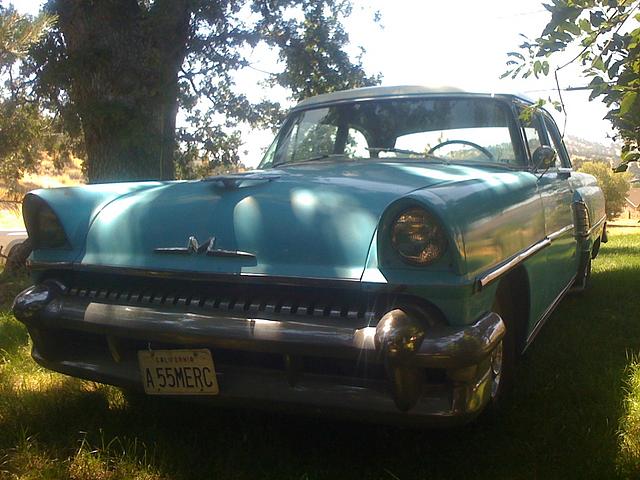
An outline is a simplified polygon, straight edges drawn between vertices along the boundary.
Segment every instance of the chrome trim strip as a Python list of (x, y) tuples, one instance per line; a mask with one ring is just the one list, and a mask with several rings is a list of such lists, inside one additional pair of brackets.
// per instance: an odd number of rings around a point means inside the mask
[(26, 265), (28, 269), (39, 270), (62, 269), (68, 269), (72, 268), (73, 264), (72, 262), (50, 262), (34, 261), (27, 258)]
[(559, 230), (548, 235), (547, 238), (552, 242), (563, 235), (568, 231), (574, 229), (574, 224), (571, 224), (564, 227)]
[[(54, 262), (32, 262), (30, 268), (34, 270), (71, 270), (81, 272), (108, 274), (183, 280), (231, 282), (246, 282), (265, 283), (292, 286), (306, 286), (360, 288), (370, 284), (360, 282), (359, 278), (352, 279), (346, 278), (333, 278), (293, 277), (273, 276), (268, 274), (250, 273), (226, 273), (192, 272), (173, 270), (151, 270), (140, 268)], [(388, 285), (380, 284), (381, 289), (390, 289)], [(393, 289), (403, 287), (400, 285), (393, 285)]]
[(520, 98), (515, 95), (507, 94), (499, 94), (467, 92), (445, 91), (439, 92), (392, 93), (377, 95), (371, 95), (359, 97), (332, 99), (328, 99), (321, 101), (315, 101), (311, 102), (303, 101), (291, 108), (290, 113), (296, 113), (300, 111), (337, 105), (348, 103), (357, 103), (373, 101), (398, 100), (407, 100), (419, 98), (424, 99), (431, 99), (435, 98), (440, 99), (446, 98), (463, 99), (495, 99), (509, 107), (512, 105), (512, 98)]
[(604, 216), (599, 220), (587, 231), (586, 236), (588, 236), (602, 224), (606, 219), (606, 215), (602, 215)]
[(484, 275), (478, 278), (477, 282), (478, 290), (483, 288), (501, 276), (514, 268), (519, 264), (551, 244), (551, 240), (548, 238), (544, 238), (544, 239), (511, 258), (510, 260), (498, 267), (490, 271)]
[(545, 311), (536, 325), (527, 338), (523, 352), (524, 353), (531, 344), (541, 329), (553, 312), (560, 302), (568, 292), (573, 285), (576, 277), (575, 274), (571, 279), (569, 283), (563, 289), (557, 297)]
[(555, 240), (574, 228), (574, 224), (570, 224), (550, 234), (542, 240), (519, 253), (514, 256), (508, 261), (479, 277), (476, 283), (477, 287), (477, 290), (480, 290), (501, 276), (505, 274), (527, 259), (548, 246)]

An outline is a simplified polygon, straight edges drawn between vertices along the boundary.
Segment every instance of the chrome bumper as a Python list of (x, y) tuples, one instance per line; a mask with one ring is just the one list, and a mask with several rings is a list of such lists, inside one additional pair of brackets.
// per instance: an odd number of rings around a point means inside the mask
[[(383, 421), (414, 423), (417, 419), (430, 423), (452, 423), (473, 418), (489, 400), (490, 380), (489, 355), (504, 335), (504, 323), (498, 315), (491, 312), (484, 315), (473, 326), (424, 328), (419, 318), (412, 318), (401, 310), (393, 310), (384, 315), (374, 325), (356, 327), (314, 318), (297, 321), (260, 318), (230, 312), (222, 314), (214, 312), (200, 313), (105, 303), (64, 296), (64, 286), (51, 282), (30, 287), (17, 296), (14, 303), (14, 314), (28, 327), (33, 340), (33, 358), (45, 367), (67, 374), (105, 383), (142, 389), (136, 359), (123, 353), (123, 341), (136, 340), (156, 349), (155, 344), (170, 345), (176, 348), (193, 346), (279, 354), (286, 358), (284, 371), (216, 364), (221, 394), (210, 399), (219, 403), (234, 404), (298, 406), (305, 410), (324, 410)], [(384, 368), (385, 378), (348, 377), (305, 372), (295, 360), (304, 356), (326, 359), (339, 359), (356, 364), (378, 365)], [(101, 339), (104, 348), (60, 349), (52, 339), (56, 332), (72, 332), (81, 343), (82, 335)], [(444, 381), (436, 384), (425, 382), (425, 369), (442, 369)]]

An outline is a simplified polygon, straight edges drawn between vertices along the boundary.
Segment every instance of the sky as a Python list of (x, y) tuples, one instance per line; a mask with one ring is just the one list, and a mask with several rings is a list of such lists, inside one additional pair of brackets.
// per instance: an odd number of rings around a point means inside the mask
[[(553, 77), (530, 78), (525, 80), (498, 79), (506, 69), (507, 52), (515, 50), (523, 40), (520, 34), (533, 38), (539, 35), (550, 16), (539, 0), (460, 0), (444, 2), (429, 0), (353, 0), (353, 16), (344, 24), (353, 45), (361, 45), (367, 50), (363, 59), (367, 73), (382, 73), (382, 85), (404, 85), (453, 86), (472, 91), (495, 93), (521, 93), (534, 100), (541, 98), (558, 99)], [(566, 110), (566, 134), (608, 144), (612, 143), (610, 123), (602, 119), (608, 110), (599, 100), (588, 102), (588, 91), (562, 91)], [(250, 61), (256, 70), (236, 76), (237, 88), (252, 99), (271, 98), (275, 100), (285, 100), (282, 93), (260, 86), (261, 70), (269, 72), (277, 69), (275, 55), (262, 47), (250, 52)], [(247, 132), (244, 136), (245, 143), (241, 150), (241, 161), (249, 168), (259, 163), (261, 153), (269, 144), (272, 136), (271, 132)], [(560, 72), (559, 80), (562, 88), (583, 86), (588, 83), (577, 68), (567, 68)], [(37, 12), (42, 1), (37, 0), (14, 0), (13, 4), (20, 11), (33, 14)], [(564, 115), (552, 112), (562, 131), (565, 121)], [(372, 17), (377, 9), (381, 15), (381, 25), (373, 24)]]

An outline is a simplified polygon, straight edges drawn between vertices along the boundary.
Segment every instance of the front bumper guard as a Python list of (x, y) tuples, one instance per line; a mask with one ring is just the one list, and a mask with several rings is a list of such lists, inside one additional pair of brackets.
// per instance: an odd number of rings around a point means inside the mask
[[(232, 312), (218, 313), (198, 313), (103, 303), (64, 296), (65, 287), (57, 282), (46, 282), (27, 288), (16, 297), (13, 309), (17, 318), (27, 325), (34, 341), (33, 357), (45, 367), (71, 375), (111, 384), (141, 388), (137, 365), (120, 361), (117, 346), (119, 338), (183, 345), (200, 345), (241, 350), (280, 353), (288, 356), (307, 355), (329, 358), (350, 359), (384, 364), (388, 377), (387, 388), (380, 389), (373, 385), (340, 385), (320, 375), (306, 375), (298, 381), (294, 372), (287, 372), (287, 377), (270, 372), (240, 372), (228, 367), (224, 373), (226, 386), (220, 392), (221, 403), (239, 403), (258, 400), (373, 414), (380, 421), (379, 413), (444, 420), (473, 418), (489, 400), (491, 376), (489, 356), (505, 334), (505, 327), (500, 315), (488, 312), (472, 325), (461, 327), (424, 327), (422, 321), (397, 308), (382, 316), (376, 325), (358, 328), (313, 322), (271, 319), (237, 315)], [(113, 358), (109, 363), (98, 358), (62, 359), (47, 354), (45, 333), (57, 329), (105, 335)], [(450, 382), (450, 388), (425, 389), (422, 372), (427, 368), (444, 369)]]

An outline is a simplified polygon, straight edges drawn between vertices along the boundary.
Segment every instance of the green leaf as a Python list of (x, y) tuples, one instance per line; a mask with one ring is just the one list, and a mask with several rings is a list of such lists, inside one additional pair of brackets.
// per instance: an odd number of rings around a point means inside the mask
[(533, 69), (534, 76), (537, 78), (542, 69), (542, 65), (540, 61), (538, 61), (538, 60), (534, 62)]
[(571, 33), (572, 34), (577, 36), (581, 34), (581, 30), (580, 26), (577, 25), (569, 21), (570, 22), (566, 22), (565, 26), (565, 30)]
[(637, 96), (637, 92), (628, 92), (624, 94), (624, 95), (620, 104), (620, 111), (618, 115), (623, 116), (630, 111), (631, 108), (634, 104), (636, 100)]
[(635, 151), (633, 152), (626, 152), (628, 153), (622, 155), (622, 162), (626, 163), (639, 161), (640, 157), (640, 153)]
[(594, 99), (600, 95), (601, 95), (601, 92), (598, 90), (600, 89), (593, 89), (589, 96), (589, 101), (593, 100)]
[(604, 81), (602, 77), (600, 76), (595, 76), (591, 81), (589, 84), (590, 87), (593, 87), (602, 84)]
[(613, 171), (616, 173), (622, 173), (628, 170), (628, 165), (626, 164), (621, 164), (614, 168), (613, 167)]
[(592, 63), (592, 67), (598, 70), (602, 71), (606, 71), (606, 68), (604, 64), (603, 60), (601, 56), (599, 56), (594, 59)]
[(595, 12), (590, 12), (590, 23), (596, 28), (598, 28), (605, 20), (605, 18), (603, 12), (599, 11)]
[(583, 30), (585, 32), (590, 32), (591, 30), (591, 25), (589, 21), (585, 18), (584, 18), (579, 21), (579, 25), (582, 31)]
[(542, 70), (545, 76), (549, 74), (549, 62), (547, 61), (543, 61), (542, 64)]

